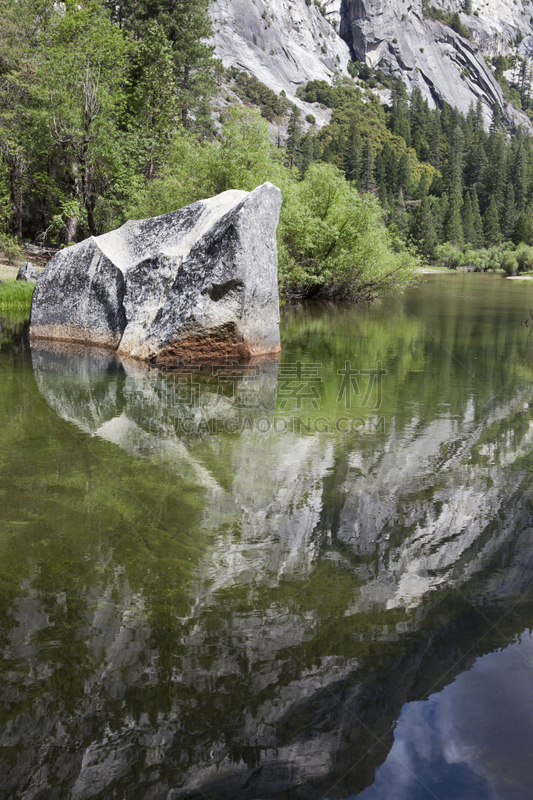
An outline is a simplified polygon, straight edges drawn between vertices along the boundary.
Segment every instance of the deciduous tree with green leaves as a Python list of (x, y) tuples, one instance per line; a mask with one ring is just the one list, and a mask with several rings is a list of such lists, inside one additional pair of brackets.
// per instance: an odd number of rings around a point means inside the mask
[(110, 21), (99, 3), (93, 0), (81, 5), (70, 2), (61, 8), (43, 0), (24, 5), (4, 0), (4, 8), (11, 25), (25, 38), (25, 47), (10, 46), (11, 66), (9, 71), (10, 97), (3, 96), (4, 113), (0, 115), (3, 162), (10, 176), (12, 196), (16, 198), (16, 231), (21, 234), (24, 203), (42, 212), (42, 233), (55, 221), (56, 227), (64, 227), (66, 241), (76, 241), (79, 228), (83, 234), (98, 232), (98, 204), (111, 191), (115, 196), (131, 171), (127, 158), (128, 150), (123, 125), (130, 46), (117, 26)]
[(284, 291), (309, 296), (367, 300), (382, 293), (408, 285), (417, 279), (417, 262), (407, 250), (396, 251), (394, 243), (382, 220), (382, 211), (376, 198), (368, 194), (360, 194), (346, 182), (340, 171), (332, 165), (314, 163), (308, 170), (303, 181), (287, 184), (283, 187), (284, 201), (278, 236), (280, 255), (280, 279)]

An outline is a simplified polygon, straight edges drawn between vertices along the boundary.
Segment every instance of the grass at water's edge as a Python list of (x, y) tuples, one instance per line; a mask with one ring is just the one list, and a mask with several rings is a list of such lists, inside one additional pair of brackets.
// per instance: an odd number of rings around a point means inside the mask
[(16, 310), (19, 311), (30, 311), (32, 297), (35, 284), (22, 281), (8, 280), (0, 284), (0, 311)]

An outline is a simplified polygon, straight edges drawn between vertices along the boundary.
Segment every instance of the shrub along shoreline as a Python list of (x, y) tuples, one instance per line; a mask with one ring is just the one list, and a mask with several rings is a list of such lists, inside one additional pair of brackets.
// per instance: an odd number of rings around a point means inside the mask
[(451, 269), (466, 269), (478, 272), (491, 271), (503, 271), (509, 276), (515, 276), (533, 271), (533, 247), (523, 243), (516, 245), (510, 241), (489, 248), (473, 249), (468, 247), (460, 248), (448, 243), (437, 246), (434, 261), (439, 267), (445, 267)]

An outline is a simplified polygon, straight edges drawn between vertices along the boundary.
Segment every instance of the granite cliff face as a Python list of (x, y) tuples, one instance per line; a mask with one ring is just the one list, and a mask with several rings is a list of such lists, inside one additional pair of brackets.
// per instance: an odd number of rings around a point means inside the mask
[(350, 54), (349, 47), (338, 34), (341, 21), (341, 0), (330, 0), (322, 6), (325, 10), (323, 15), (315, 4), (306, 5), (305, 0), (290, 2), (283, 0), (216, 0), (211, 6), (211, 12), (217, 56), (222, 59), (225, 67), (234, 66), (252, 73), (277, 92), (284, 90), (289, 96), (293, 96), (297, 88), (313, 79), (322, 79), (331, 81), (336, 72), (346, 75)]
[(442, 11), (458, 12), (463, 27), (470, 32), (471, 39), (465, 38), (439, 19), (430, 19), (424, 13), (422, 0), (414, 0), (408, 4), (386, 0), (346, 0), (343, 6), (340, 32), (351, 44), (355, 58), (383, 71), (402, 78), (410, 91), (417, 85), (431, 104), (447, 103), (465, 113), (480, 96), (483, 101), (487, 118), (494, 103), (498, 102), (515, 124), (527, 124), (525, 116), (506, 104), (501, 88), (486, 64), (485, 57), (511, 54), (518, 35), (524, 36), (520, 51), (523, 55), (531, 49), (533, 31), (527, 4), (510, 0), (497, 0), (484, 4), (473, 2), (471, 14), (462, 13), (463, 3), (457, 1), (450, 3), (437, 0), (429, 5)]
[(497, 55), (509, 55), (512, 51), (527, 57), (533, 50), (533, 30), (530, 5), (520, 0), (491, 0), (482, 4), (473, 1), (471, 14), (464, 14), (461, 0), (436, 0), (428, 5), (446, 12), (459, 12), (462, 25), (470, 32), (471, 39), (465, 38), (441, 21), (429, 18), (423, 11), (423, 0), (337, 0), (308, 6), (305, 0), (215, 0), (211, 7), (217, 54), (226, 66), (233, 65), (250, 72), (279, 93), (282, 89), (291, 97), (299, 86), (314, 78), (333, 81), (336, 75), (346, 74), (349, 57), (402, 79), (410, 91), (417, 85), (432, 106), (446, 102), (465, 113), (478, 98), (482, 99), (487, 122), (493, 105), (496, 101), (505, 109), (509, 123), (530, 126), (526, 116), (506, 103), (500, 87), (484, 59)]

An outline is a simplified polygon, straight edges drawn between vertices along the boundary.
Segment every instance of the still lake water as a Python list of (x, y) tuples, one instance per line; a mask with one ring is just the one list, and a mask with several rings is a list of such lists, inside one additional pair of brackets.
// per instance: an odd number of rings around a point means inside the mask
[(0, 322), (0, 798), (35, 800), (67, 798), (268, 800), (356, 798), (367, 800), (524, 800), (531, 797), (533, 774), (533, 334), (520, 324), (533, 306), (533, 285), (503, 280), (500, 276), (439, 274), (399, 298), (384, 299), (369, 309), (330, 305), (289, 307), (282, 310), (282, 361), (207, 375), (191, 369), (164, 374), (99, 350), (28, 344), (22, 318)]

